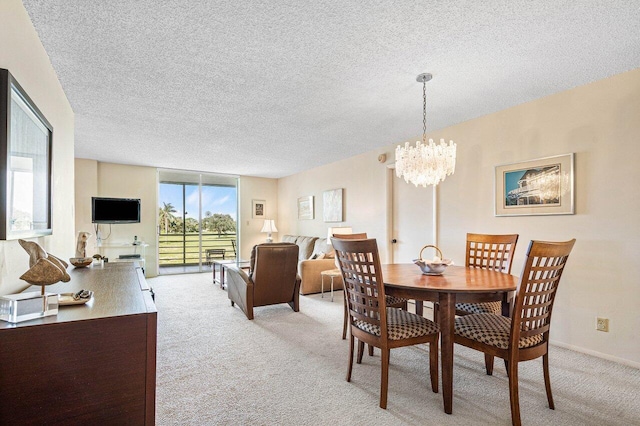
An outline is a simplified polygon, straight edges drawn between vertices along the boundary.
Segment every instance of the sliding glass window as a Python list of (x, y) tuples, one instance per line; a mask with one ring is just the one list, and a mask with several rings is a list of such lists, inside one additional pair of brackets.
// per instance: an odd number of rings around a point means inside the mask
[(237, 177), (220, 175), (170, 170), (159, 170), (158, 201), (158, 254), (160, 274), (166, 274), (190, 272), (201, 272), (210, 270), (212, 262), (217, 259), (226, 260), (235, 259), (238, 251), (237, 218)]

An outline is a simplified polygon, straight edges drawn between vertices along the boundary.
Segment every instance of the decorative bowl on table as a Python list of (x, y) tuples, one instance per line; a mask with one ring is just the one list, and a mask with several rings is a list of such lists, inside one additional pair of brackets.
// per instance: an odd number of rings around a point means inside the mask
[(91, 257), (73, 257), (75, 258), (70, 258), (69, 260), (72, 265), (77, 268), (87, 267), (88, 266), (93, 262), (93, 258)]
[[(430, 275), (441, 275), (445, 270), (447, 266), (453, 263), (450, 259), (443, 259), (441, 250), (433, 245), (427, 245), (422, 248), (419, 255), (419, 258), (412, 261), (419, 266), (423, 274)], [(438, 255), (434, 256), (434, 258), (430, 260), (424, 259), (422, 257), (422, 252), (427, 248), (434, 248)]]
[(423, 273), (429, 275), (441, 275), (444, 271), (448, 265), (452, 264), (452, 261), (449, 259), (438, 259), (430, 260), (418, 259), (414, 259), (414, 263), (419, 266)]

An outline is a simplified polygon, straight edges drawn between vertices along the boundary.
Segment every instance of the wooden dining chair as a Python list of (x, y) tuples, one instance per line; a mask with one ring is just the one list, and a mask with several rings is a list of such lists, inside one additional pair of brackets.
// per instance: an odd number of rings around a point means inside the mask
[[(513, 257), (519, 235), (515, 234), (496, 235), (484, 234), (467, 233), (466, 252), (465, 266), (470, 267), (494, 270), (507, 274), (511, 272)], [(492, 301), (490, 302), (466, 303), (456, 303), (456, 315), (461, 316), (479, 313), (490, 313), (500, 315), (502, 314), (502, 301)], [(489, 354), (485, 354), (485, 368), (487, 375), (492, 375), (494, 364), (494, 357)]]
[[(511, 273), (512, 262), (518, 238), (518, 234), (494, 235), (467, 233), (465, 266), (470, 267), (494, 270), (506, 273)], [(492, 302), (470, 303), (456, 303), (456, 315), (460, 316), (478, 313), (487, 313), (502, 314), (502, 305), (501, 301), (494, 301)]]
[(554, 409), (549, 373), (548, 346), (552, 310), (556, 292), (568, 257), (575, 243), (575, 239), (565, 242), (551, 242), (531, 241), (527, 252), (526, 259), (516, 294), (511, 317), (507, 317), (490, 313), (469, 314), (455, 319), (455, 343), (504, 359), (506, 364), (509, 378), (509, 389), (512, 420), (513, 425), (521, 425), (518, 390), (518, 363), (543, 356), (543, 372), (549, 408)]
[[(388, 307), (393, 307), (400, 308), (407, 311), (408, 305), (408, 300), (403, 298), (390, 296), (386, 296), (386, 302)], [(357, 233), (353, 234), (331, 234), (335, 238), (351, 240), (363, 239), (367, 239), (367, 233)], [(347, 305), (346, 292), (344, 292), (344, 307), (343, 324), (342, 339), (345, 340), (346, 338), (348, 319), (348, 312)], [(372, 347), (369, 347), (369, 354), (373, 356)]]
[(438, 392), (438, 346), (439, 330), (437, 324), (425, 318), (401, 309), (388, 307), (386, 301), (384, 284), (376, 239), (356, 240), (348, 240), (332, 238), (332, 244), (335, 249), (344, 284), (348, 307), (350, 330), (350, 346), (348, 370), (346, 380), (350, 382), (352, 373), (355, 339), (358, 339), (357, 364), (361, 363), (365, 343), (381, 349), (381, 368), (380, 407), (386, 409), (387, 403), (388, 381), (390, 349), (405, 346), (429, 343), (431, 385), (433, 392)]

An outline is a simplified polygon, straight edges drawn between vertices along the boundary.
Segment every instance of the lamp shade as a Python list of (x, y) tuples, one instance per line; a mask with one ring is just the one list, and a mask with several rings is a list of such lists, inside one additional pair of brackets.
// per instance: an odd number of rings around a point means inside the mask
[(331, 238), (332, 238), (334, 234), (352, 234), (353, 232), (352, 227), (329, 227), (328, 230), (327, 238), (327, 242), (330, 246), (331, 244)]
[(275, 221), (273, 220), (265, 219), (264, 222), (263, 226), (260, 232), (273, 233), (278, 231), (275, 225)]

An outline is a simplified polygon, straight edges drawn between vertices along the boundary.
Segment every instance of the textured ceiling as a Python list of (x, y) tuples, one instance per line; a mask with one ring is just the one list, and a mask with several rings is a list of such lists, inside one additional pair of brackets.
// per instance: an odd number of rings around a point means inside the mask
[(244, 1), (126, 0), (96, 1), (76, 0), (23, 0), (76, 115), (75, 157), (96, 159), (101, 161), (267, 177), (280, 177), (419, 136), (422, 130), (422, 89), (415, 79), (420, 72), (431, 72), (435, 77), (427, 86), (427, 129), (434, 130), (623, 72), (640, 66), (640, 1), (570, 0), (437, 1), (327, 0)]

